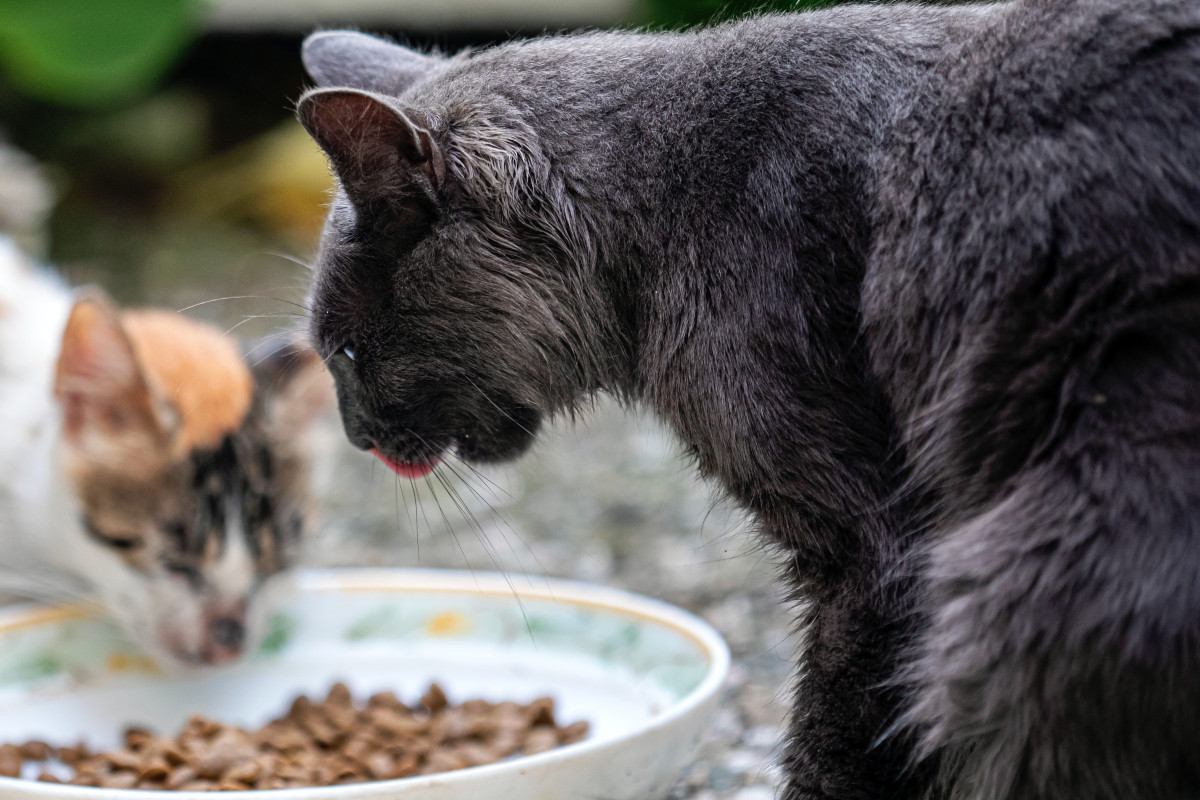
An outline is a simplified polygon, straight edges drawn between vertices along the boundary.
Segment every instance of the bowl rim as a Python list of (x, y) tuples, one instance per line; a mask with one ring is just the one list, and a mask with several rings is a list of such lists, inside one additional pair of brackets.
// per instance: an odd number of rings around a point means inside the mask
[[(539, 754), (448, 772), (348, 785), (248, 791), (281, 800), (321, 800), (350, 792), (367, 797), (391, 796), (386, 792), (484, 779), (493, 774), (521, 770), (570, 757), (582, 757), (616, 747), (631, 738), (673, 725), (713, 698), (721, 690), (731, 667), (731, 654), (726, 642), (710, 624), (689, 611), (652, 597), (608, 586), (527, 574), (415, 568), (336, 568), (303, 569), (295, 575), (295, 594), (389, 593), (482, 595), (559, 602), (621, 613), (669, 627), (695, 643), (708, 659), (708, 669), (699, 684), (687, 694), (668, 705), (647, 724), (621, 736), (600, 740), (586, 740)], [(198, 800), (213, 793), (73, 786), (0, 776), (0, 797), (19, 787), (28, 796), (91, 798), (95, 800)], [(33, 603), (22, 603), (0, 610), (0, 634), (20, 628), (91, 617), (85, 606), (45, 606)]]

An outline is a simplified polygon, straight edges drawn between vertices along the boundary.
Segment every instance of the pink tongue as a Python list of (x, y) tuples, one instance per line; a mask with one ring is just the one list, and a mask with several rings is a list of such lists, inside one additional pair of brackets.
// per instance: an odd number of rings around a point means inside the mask
[(415, 479), (430, 474), (439, 462), (441, 458), (436, 458), (428, 462), (413, 464), (393, 461), (373, 448), (370, 452), (378, 458), (401, 478)]

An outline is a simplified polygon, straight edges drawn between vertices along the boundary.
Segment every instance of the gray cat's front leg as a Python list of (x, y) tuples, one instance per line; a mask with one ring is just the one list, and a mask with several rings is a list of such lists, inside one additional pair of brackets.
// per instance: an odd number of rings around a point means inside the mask
[(928, 765), (917, 771), (909, 770), (908, 745), (895, 736), (883, 736), (895, 718), (899, 697), (893, 677), (897, 643), (901, 635), (896, 624), (874, 612), (854, 580), (841, 596), (812, 605), (804, 618), (807, 634), (800, 669), (790, 736), (783, 762), (788, 779), (780, 800), (914, 800), (922, 796), (919, 788)]

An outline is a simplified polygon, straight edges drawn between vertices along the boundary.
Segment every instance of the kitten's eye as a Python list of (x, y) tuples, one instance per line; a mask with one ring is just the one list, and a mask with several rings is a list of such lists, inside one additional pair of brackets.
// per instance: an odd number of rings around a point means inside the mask
[(85, 531), (93, 540), (119, 551), (129, 551), (140, 547), (144, 544), (142, 539), (134, 537), (126, 537), (110, 535), (98, 529), (87, 516), (82, 516), (80, 522)]
[(342, 351), (350, 361), (355, 361), (355, 354), (354, 350), (351, 346), (347, 345), (342, 348)]
[(181, 520), (171, 520), (162, 524), (162, 532), (176, 544), (181, 545), (186, 541), (187, 535), (186, 525)]

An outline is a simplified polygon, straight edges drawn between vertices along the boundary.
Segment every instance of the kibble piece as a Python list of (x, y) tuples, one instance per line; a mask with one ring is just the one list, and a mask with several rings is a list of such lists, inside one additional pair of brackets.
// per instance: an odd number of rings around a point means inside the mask
[(87, 748), (82, 744), (75, 747), (63, 747), (58, 750), (58, 759), (64, 764), (70, 767), (75, 767), (77, 764), (88, 756)]
[(158, 756), (154, 756), (142, 763), (138, 768), (137, 773), (140, 780), (157, 781), (165, 779), (171, 772), (170, 767), (165, 758)]
[(548, 725), (553, 726), (555, 722), (554, 712), (555, 708), (554, 699), (547, 697), (543, 697), (533, 701), (525, 708), (525, 720), (529, 727)]
[(187, 761), (188, 757), (184, 750), (174, 741), (170, 740), (166, 740), (161, 743), (160, 751), (165, 760), (173, 767), (181, 765)]
[(105, 788), (126, 789), (134, 788), (138, 782), (138, 778), (135, 772), (127, 771), (119, 771), (100, 777), (99, 785)]
[(116, 750), (103, 755), (114, 771), (120, 770), (135, 771), (141, 766), (141, 760), (137, 754), (124, 750)]
[(36, 740), (30, 740), (19, 747), (20, 753), (25, 760), (36, 761), (44, 761), (54, 756), (54, 749), (44, 741)]
[(468, 742), (457, 747), (455, 751), (458, 756), (465, 762), (467, 766), (477, 766), (491, 763), (497, 760), (490, 748), (480, 744)]
[(211, 781), (199, 779), (177, 787), (177, 791), (217, 791), (217, 784)]
[(154, 735), (149, 731), (140, 727), (133, 726), (126, 729), (123, 736), (124, 746), (129, 749), (139, 751), (148, 744), (154, 740)]
[(0, 775), (7, 777), (19, 777), (20, 775), (23, 761), (20, 749), (14, 745), (8, 744), (0, 745)]
[(421, 705), (432, 713), (438, 713), (447, 707), (448, 703), (447, 697), (441, 687), (437, 684), (433, 682), (429, 687), (426, 693), (421, 699)]
[(345, 683), (339, 682), (333, 685), (329, 691), (326, 698), (325, 703), (331, 705), (353, 706), (353, 697), (351, 692)]
[(564, 745), (576, 743), (585, 739), (590, 729), (590, 724), (586, 721), (578, 721), (567, 726), (559, 730), (559, 742)]
[(558, 732), (551, 726), (540, 726), (530, 731), (522, 747), (522, 752), (527, 755), (532, 755), (548, 751), (558, 746)]
[(419, 720), (406, 710), (400, 711), (393, 708), (378, 707), (370, 710), (367, 715), (370, 723), (379, 734), (384, 737), (413, 736), (425, 730), (427, 725), (426, 721)]
[(421, 770), (421, 774), (427, 774), (457, 770), (467, 767), (468, 763), (458, 753), (444, 749), (431, 752)]
[(166, 788), (173, 790), (181, 789), (185, 785), (189, 784), (197, 780), (198, 776), (193, 768), (185, 765), (179, 767), (173, 771), (166, 781)]
[(62, 783), (62, 781), (59, 777), (52, 773), (46, 772), (41, 772), (38, 776), (37, 780), (41, 782), (54, 783)]
[(373, 694), (369, 698), (367, 704), (367, 709), (372, 709), (377, 707), (388, 708), (395, 710), (407, 710), (407, 708), (392, 691), (384, 691)]
[(224, 780), (239, 782), (250, 785), (256, 782), (262, 773), (262, 767), (258, 761), (251, 758), (248, 758), (235, 764), (226, 771), (224, 775)]

